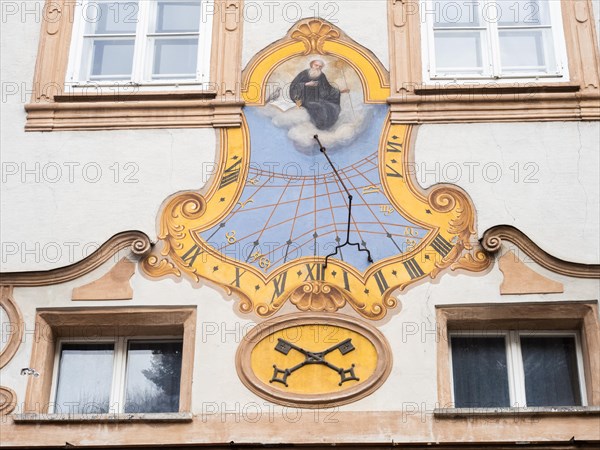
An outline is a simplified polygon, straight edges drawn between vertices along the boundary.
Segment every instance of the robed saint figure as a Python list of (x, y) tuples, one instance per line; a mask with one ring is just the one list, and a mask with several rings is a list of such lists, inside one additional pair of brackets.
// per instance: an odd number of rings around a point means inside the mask
[(341, 110), (340, 103), (340, 94), (348, 92), (348, 89), (340, 90), (330, 84), (322, 70), (324, 66), (324, 62), (320, 60), (314, 60), (310, 62), (310, 68), (301, 72), (295, 77), (290, 86), (290, 97), (297, 105), (305, 108), (309, 114), (311, 121), (318, 129), (325, 130), (330, 128), (337, 122)]

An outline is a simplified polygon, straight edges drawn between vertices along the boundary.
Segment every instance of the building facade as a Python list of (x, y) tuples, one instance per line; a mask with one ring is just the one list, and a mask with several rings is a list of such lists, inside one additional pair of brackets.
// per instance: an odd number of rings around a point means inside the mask
[(595, 0), (345, 0), (335, 1), (149, 0), (28, 0), (2, 2), (2, 153), (0, 405), (1, 447), (71, 447), (326, 448), (592, 448), (600, 443), (600, 179), (600, 3)]

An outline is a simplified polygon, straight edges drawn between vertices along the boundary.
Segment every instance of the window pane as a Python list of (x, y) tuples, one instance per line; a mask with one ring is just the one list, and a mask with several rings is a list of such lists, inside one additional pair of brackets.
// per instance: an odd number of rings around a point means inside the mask
[(433, 5), (434, 11), (426, 11), (426, 14), (435, 14), (434, 27), (466, 27), (479, 26), (480, 22), (480, 16), (479, 3), (474, 1), (472, 2), (464, 2), (453, 0), (435, 0)]
[(498, 22), (498, 26), (525, 26), (546, 25), (550, 25), (548, 5), (546, 0), (497, 0)]
[(157, 14), (156, 27), (155, 31), (158, 33), (169, 32), (198, 32), (200, 23), (200, 1), (168, 1), (164, 0), (157, 3)]
[(574, 337), (521, 337), (521, 347), (524, 369), (527, 406), (578, 406), (582, 404), (581, 399), (577, 365), (576, 346)]
[(114, 346), (111, 342), (110, 344), (63, 344), (60, 356), (55, 413), (87, 414), (98, 413), (108, 413), (112, 378)]
[(454, 388), (455, 407), (510, 407), (509, 389), (505, 343), (504, 337), (452, 337), (451, 342)]
[(502, 72), (524, 72), (551, 73), (556, 71), (556, 65), (552, 51), (552, 47), (551, 36), (548, 30), (539, 29), (537, 30), (503, 30), (499, 31), (500, 46), (502, 67)]
[(198, 39), (161, 39), (155, 39), (154, 46), (154, 51), (153, 78), (195, 78), (196, 76), (198, 45)]
[(97, 34), (135, 34), (138, 18), (138, 14), (139, 6), (137, 1), (129, 1), (117, 2), (113, 1), (107, 2), (91, 2), (84, 8), (83, 13), (85, 19), (88, 27), (88, 33)]
[(461, 73), (483, 73), (482, 38), (482, 33), (478, 31), (435, 31), (435, 55), (436, 65), (438, 73), (442, 72)]
[(133, 62), (134, 44), (134, 40), (96, 40), (93, 41), (91, 72), (90, 79), (130, 79)]
[(182, 351), (182, 341), (176, 342), (130, 342), (127, 357), (127, 366), (125, 412), (177, 412), (179, 408), (179, 403)]

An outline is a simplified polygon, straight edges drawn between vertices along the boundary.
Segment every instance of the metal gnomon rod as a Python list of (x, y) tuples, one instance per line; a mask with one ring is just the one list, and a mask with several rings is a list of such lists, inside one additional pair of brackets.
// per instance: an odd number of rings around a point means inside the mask
[(314, 138), (317, 142), (321, 153), (325, 156), (334, 173), (347, 195), (348, 199), (348, 216), (346, 232), (346, 241), (342, 244), (336, 245), (335, 251), (329, 254), (325, 258), (325, 263), (323, 264), (323, 268), (327, 268), (328, 259), (333, 256), (337, 255), (340, 249), (348, 245), (358, 247), (358, 250), (368, 253), (368, 259), (369, 263), (374, 263), (370, 252), (366, 247), (362, 249), (360, 244), (350, 242), (350, 233), (352, 213), (352, 203), (353, 197), (349, 191), (340, 175), (326, 151), (326, 148), (321, 143), (318, 136), (315, 133)]

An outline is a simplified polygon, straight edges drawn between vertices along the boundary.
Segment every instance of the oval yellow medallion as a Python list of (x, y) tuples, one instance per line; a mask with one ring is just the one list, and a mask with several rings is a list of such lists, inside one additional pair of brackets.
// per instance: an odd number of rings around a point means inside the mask
[(240, 378), (248, 388), (264, 398), (280, 404), (316, 408), (352, 402), (371, 393), (385, 381), (391, 367), (391, 354), (385, 338), (376, 329), (353, 318), (341, 315), (294, 314), (265, 322), (254, 328), (246, 337), (238, 349), (237, 364)]

